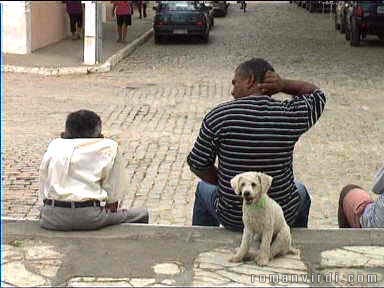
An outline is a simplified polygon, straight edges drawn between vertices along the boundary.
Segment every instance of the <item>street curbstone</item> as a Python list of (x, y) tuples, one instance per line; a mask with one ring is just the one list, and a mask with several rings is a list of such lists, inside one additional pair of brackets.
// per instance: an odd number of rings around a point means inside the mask
[(136, 50), (140, 46), (146, 42), (153, 34), (153, 28), (152, 28), (146, 32), (136, 39), (131, 43), (118, 51), (107, 59), (103, 64), (100, 64), (91, 66), (87, 66), (59, 67), (31, 67), (11, 65), (2, 65), (1, 70), (2, 72), (19, 73), (23, 73), (36, 74), (46, 76), (59, 76), (79, 74), (99, 73), (103, 73), (111, 71), (113, 67), (119, 63), (122, 59), (128, 56)]

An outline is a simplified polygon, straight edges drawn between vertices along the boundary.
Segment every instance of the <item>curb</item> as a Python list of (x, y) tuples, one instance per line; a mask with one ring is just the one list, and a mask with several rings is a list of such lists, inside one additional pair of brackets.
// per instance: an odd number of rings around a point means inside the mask
[(140, 46), (146, 42), (153, 34), (153, 28), (152, 28), (146, 32), (136, 39), (131, 43), (123, 48), (119, 50), (113, 55), (111, 56), (102, 64), (91, 66), (85, 66), (63, 67), (52, 68), (42, 67), (30, 67), (11, 65), (4, 65), (1, 67), (2, 72), (21, 73), (28, 73), (41, 75), (48, 76), (56, 76), (78, 74), (100, 73), (107, 72), (111, 71), (114, 66), (119, 63), (120, 60), (129, 55), (136, 50), (136, 48)]

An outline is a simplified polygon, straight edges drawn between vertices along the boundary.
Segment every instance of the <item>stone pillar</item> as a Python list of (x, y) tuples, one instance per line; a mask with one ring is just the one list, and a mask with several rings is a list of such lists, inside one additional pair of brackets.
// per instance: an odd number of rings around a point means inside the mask
[(82, 1), (85, 5), (84, 45), (84, 64), (93, 65), (102, 62), (102, 3), (95, 1)]
[(3, 48), (5, 53), (26, 54), (31, 53), (31, 1), (0, 1), (3, 6), (3, 27), (4, 31), (3, 40)]

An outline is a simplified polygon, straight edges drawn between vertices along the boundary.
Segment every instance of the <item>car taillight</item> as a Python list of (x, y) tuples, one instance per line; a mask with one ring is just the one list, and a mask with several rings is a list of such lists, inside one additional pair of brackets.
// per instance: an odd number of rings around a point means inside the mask
[(359, 17), (363, 17), (364, 15), (364, 11), (363, 7), (359, 6), (357, 6), (354, 11), (354, 16)]
[(155, 25), (159, 26), (166, 25), (168, 24), (166, 23), (168, 22), (159, 20), (155, 22)]
[(204, 21), (200, 21), (196, 22), (196, 25), (199, 26), (204, 26)]

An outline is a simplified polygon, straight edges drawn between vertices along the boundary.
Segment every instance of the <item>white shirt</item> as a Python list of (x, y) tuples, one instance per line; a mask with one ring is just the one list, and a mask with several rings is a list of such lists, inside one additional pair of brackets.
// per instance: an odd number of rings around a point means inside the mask
[(93, 200), (106, 201), (110, 203), (121, 200), (127, 186), (124, 182), (124, 175), (121, 163), (121, 157), (118, 151), (118, 143), (112, 140), (100, 138), (68, 139), (59, 138), (52, 141), (49, 145), (47, 151), (44, 155), (40, 168), (40, 191), (39, 200), (41, 205), (44, 199), (51, 199), (63, 201), (80, 201)]

